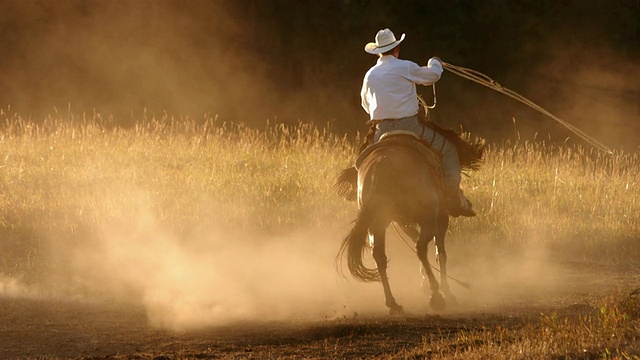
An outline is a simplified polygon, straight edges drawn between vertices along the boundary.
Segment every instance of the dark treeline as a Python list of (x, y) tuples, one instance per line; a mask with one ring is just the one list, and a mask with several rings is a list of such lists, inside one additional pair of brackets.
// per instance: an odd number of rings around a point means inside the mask
[[(519, 92), (590, 133), (596, 133), (612, 146), (636, 147), (639, 130), (640, 41), (638, 36), (640, 0), (524, 0), (520, 1), (488, 0), (413, 1), (343, 0), (115, 1), (66, 0), (62, 1), (0, 0), (0, 77), (2, 82), (0, 105), (37, 119), (56, 108), (65, 112), (69, 103), (74, 111), (112, 114), (115, 122), (125, 125), (144, 112), (201, 118), (203, 113), (216, 114), (225, 121), (240, 121), (259, 126), (267, 120), (289, 122), (303, 121), (330, 122), (337, 131), (363, 130), (366, 115), (360, 107), (359, 90), (363, 74), (376, 59), (362, 50), (380, 28), (389, 27), (398, 35), (407, 33), (400, 56), (421, 63), (436, 55), (450, 63), (482, 71), (506, 86)], [(433, 118), (447, 126), (463, 126), (470, 131), (499, 140), (513, 133), (513, 117), (523, 133), (551, 133), (561, 140), (570, 134), (534, 111), (492, 91), (445, 73), (438, 88), (438, 105)], [(423, 88), (419, 91), (427, 96), (431, 90)]]

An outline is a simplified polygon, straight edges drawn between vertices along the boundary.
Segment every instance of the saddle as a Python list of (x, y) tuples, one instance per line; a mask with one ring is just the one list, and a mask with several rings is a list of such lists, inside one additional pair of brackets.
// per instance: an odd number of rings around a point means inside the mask
[(355, 201), (357, 198), (357, 191), (358, 169), (366, 158), (375, 150), (385, 146), (402, 146), (412, 149), (423, 157), (428, 165), (438, 170), (442, 174), (440, 158), (432, 150), (428, 148), (427, 144), (421, 141), (413, 132), (398, 130), (385, 133), (377, 143), (370, 145), (366, 142), (362, 145), (357, 158), (353, 166), (343, 170), (340, 174), (334, 186), (338, 195), (348, 201)]
[(441, 173), (441, 162), (439, 157), (428, 147), (426, 143), (420, 140), (414, 133), (409, 131), (398, 130), (388, 132), (382, 135), (378, 142), (368, 146), (359, 154), (355, 162), (355, 168), (358, 169), (366, 157), (379, 148), (387, 146), (403, 146), (414, 150), (424, 158), (428, 165), (440, 170)]
[[(456, 147), (460, 164), (463, 171), (474, 171), (479, 169), (483, 162), (485, 144), (484, 139), (477, 138), (472, 142), (470, 138), (470, 134), (466, 133), (458, 133), (451, 129), (445, 129), (433, 122), (428, 120), (425, 116), (423, 112), (418, 114), (420, 121), (426, 126), (432, 129), (441, 135)], [(373, 151), (369, 148), (376, 131), (376, 124), (372, 124), (365, 136), (365, 140), (358, 150), (358, 154), (363, 154), (367, 151)], [(398, 130), (387, 133), (391, 136), (397, 133), (401, 133), (405, 135), (411, 135), (417, 138), (415, 134), (408, 131)], [(427, 142), (422, 143), (428, 147)], [(382, 134), (383, 137), (388, 134)], [(360, 163), (364, 156), (361, 160), (359, 155)], [(357, 159), (356, 164), (359, 163)]]

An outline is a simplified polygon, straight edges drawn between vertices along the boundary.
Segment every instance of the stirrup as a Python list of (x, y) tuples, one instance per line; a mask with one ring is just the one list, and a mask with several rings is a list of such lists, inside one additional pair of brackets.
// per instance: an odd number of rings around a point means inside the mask
[[(477, 215), (475, 211), (472, 209), (472, 205), (470, 201), (460, 193), (458, 197), (457, 195), (454, 200), (449, 202), (448, 207), (448, 211), (450, 216), (455, 217), (463, 216), (468, 217), (473, 217)], [(463, 206), (462, 201), (465, 201)]]
[(449, 215), (456, 218), (460, 216), (469, 217), (474, 217), (477, 215), (475, 211), (473, 209), (460, 206), (454, 209), (449, 209)]

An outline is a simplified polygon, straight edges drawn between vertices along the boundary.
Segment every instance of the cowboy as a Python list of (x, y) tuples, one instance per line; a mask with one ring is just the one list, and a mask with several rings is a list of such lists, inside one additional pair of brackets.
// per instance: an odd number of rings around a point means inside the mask
[(450, 216), (476, 216), (471, 204), (460, 188), (461, 176), (461, 167), (456, 148), (451, 142), (430, 127), (424, 125), (418, 118), (419, 106), (416, 89), (416, 84), (425, 85), (432, 85), (440, 79), (443, 69), (440, 59), (436, 57), (429, 59), (427, 66), (420, 66), (411, 61), (399, 59), (400, 43), (406, 38), (404, 33), (398, 41), (392, 31), (388, 29), (379, 30), (375, 37), (375, 42), (369, 43), (365, 46), (365, 52), (379, 56), (376, 64), (368, 70), (364, 77), (361, 93), (362, 106), (369, 115), (371, 121), (375, 126), (373, 142), (377, 142), (384, 133), (398, 130), (411, 131), (430, 146), (430, 148), (441, 155), (443, 171), (444, 190)]

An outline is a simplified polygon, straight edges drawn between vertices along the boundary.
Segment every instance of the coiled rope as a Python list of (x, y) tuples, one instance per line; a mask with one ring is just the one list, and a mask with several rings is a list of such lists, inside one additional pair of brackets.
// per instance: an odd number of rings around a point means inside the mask
[[(541, 113), (550, 117), (597, 149), (609, 154), (613, 154), (612, 150), (597, 140), (591, 137), (575, 126), (559, 118), (523, 96), (509, 89), (502, 86), (497, 82), (486, 75), (475, 70), (457, 66), (441, 61), (444, 69), (454, 74), (477, 83), (506, 95), (536, 110)], [(435, 86), (434, 89), (434, 104), (430, 108), (435, 107)]]

